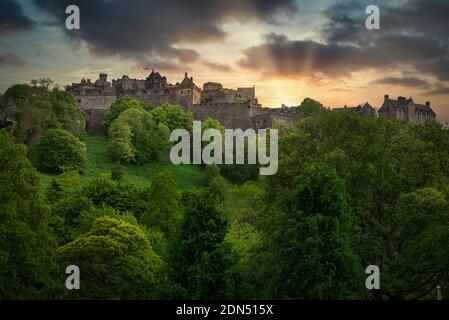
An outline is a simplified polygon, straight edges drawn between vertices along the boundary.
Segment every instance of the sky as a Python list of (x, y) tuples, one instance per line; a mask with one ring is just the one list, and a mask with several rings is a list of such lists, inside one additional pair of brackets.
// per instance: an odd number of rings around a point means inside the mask
[[(198, 86), (208, 81), (221, 82), (225, 87), (234, 88), (255, 85), (259, 102), (266, 107), (297, 106), (306, 97), (314, 98), (329, 107), (353, 106), (366, 102), (377, 108), (381, 106), (385, 95), (411, 97), (418, 103), (429, 101), (440, 122), (449, 122), (449, 0), (341, 0), (149, 0), (0, 0), (0, 93), (16, 83), (28, 83), (33, 79), (49, 77), (62, 86), (88, 78), (95, 80), (101, 72), (107, 72), (111, 80), (125, 75), (144, 80), (152, 68), (167, 76), (169, 82), (176, 83), (188, 72)], [(368, 30), (365, 25), (367, 5), (376, 4), (380, 10), (380, 30)], [(72, 4), (80, 7), (80, 30), (67, 30), (65, 8)]]

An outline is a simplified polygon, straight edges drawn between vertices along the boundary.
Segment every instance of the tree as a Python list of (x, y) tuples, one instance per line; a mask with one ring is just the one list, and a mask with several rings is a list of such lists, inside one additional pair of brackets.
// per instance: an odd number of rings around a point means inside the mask
[(151, 229), (161, 231), (169, 238), (173, 236), (176, 227), (180, 218), (180, 210), (179, 206), (180, 196), (176, 183), (171, 173), (167, 171), (164, 171), (157, 174), (152, 181), (147, 198), (148, 207), (141, 217), (141, 223)]
[(130, 163), (135, 161), (135, 149), (132, 143), (132, 133), (131, 126), (123, 121), (117, 121), (108, 129), (108, 149), (111, 157), (120, 163)]
[(446, 289), (449, 282), (449, 250), (446, 245), (449, 240), (449, 208), (447, 198), (444, 194), (433, 188), (423, 188), (409, 193), (400, 195), (397, 201), (396, 210), (393, 217), (397, 229), (392, 230), (387, 251), (382, 260), (382, 285), (380, 293), (386, 297), (394, 299), (433, 299), (435, 287), (439, 285)]
[[(225, 127), (221, 125), (219, 121), (213, 118), (206, 118), (206, 120), (201, 124), (202, 134), (207, 130), (210, 129), (215, 129), (219, 131), (221, 133), (222, 137), (225, 137)], [(203, 141), (202, 142), (202, 148), (204, 148), (208, 143), (209, 142)], [(223, 138), (223, 144), (222, 149), (224, 152), (224, 140)]]
[(51, 183), (47, 189), (47, 190), (46, 194), (48, 202), (52, 203), (62, 198), (64, 192), (61, 186), (56, 179), (52, 179)]
[(285, 194), (273, 223), (273, 235), (269, 245), (268, 266), (270, 277), (268, 294), (269, 298), (294, 299), (338, 299), (357, 298), (363, 282), (361, 277), (362, 271), (358, 257), (350, 250), (349, 235), (352, 221), (346, 199), (346, 194), (343, 181), (337, 177), (335, 172), (324, 165), (316, 164), (306, 168), (303, 174), (295, 179), (296, 187), (292, 194)]
[(53, 253), (55, 245), (47, 229), (47, 215), (48, 209), (43, 203), (39, 188), (39, 177), (26, 156), (27, 152), (25, 145), (15, 144), (10, 133), (0, 130), (0, 213), (0, 298), (5, 299), (32, 299), (46, 297), (53, 287), (54, 268)]
[(109, 149), (112, 156), (115, 160), (127, 163), (136, 163), (140, 164), (155, 160), (160, 160), (163, 156), (168, 154), (168, 149), (170, 144), (169, 137), (169, 131), (167, 127), (162, 124), (157, 125), (150, 114), (142, 109), (134, 108), (129, 108), (121, 113), (119, 117), (114, 121), (109, 130)]
[(217, 208), (217, 198), (211, 193), (205, 190), (186, 191), (182, 196), (183, 216), (177, 235), (171, 244), (170, 274), (178, 290), (177, 297), (193, 299), (224, 299), (233, 297), (236, 276), (234, 271), (234, 267), (236, 258), (229, 244), (224, 241), (227, 229), (227, 222), (222, 212)]
[(5, 92), (4, 101), (0, 106), (0, 119), (4, 120), (8, 119), (17, 122), (17, 125), (14, 134), (16, 141), (24, 143), (31, 146), (39, 142), (41, 138), (49, 128), (62, 128), (67, 130), (78, 136), (84, 135), (85, 115), (77, 105), (73, 97), (68, 93), (61, 91), (56, 88), (51, 91), (44, 87), (34, 87), (27, 85), (16, 85), (11, 87)]
[(239, 274), (239, 280), (236, 294), (238, 299), (261, 299), (266, 286), (266, 278), (260, 276), (260, 266), (261, 262), (259, 258), (263, 247), (263, 237), (264, 223), (269, 219), (264, 215), (269, 215), (263, 203), (263, 187), (254, 182), (247, 182), (240, 186), (234, 186), (227, 191), (222, 205), (227, 214), (229, 222), (229, 228), (225, 239), (232, 245), (238, 257), (237, 263), (237, 267)]
[[(281, 131), (279, 145), (279, 168), (277, 174), (267, 179), (267, 202), (274, 203), (296, 189), (295, 180), (290, 177), (300, 176), (309, 165), (316, 163), (325, 163), (335, 170), (339, 178), (344, 181), (348, 195), (348, 203), (351, 209), (353, 226), (350, 235), (350, 243), (353, 252), (358, 255), (362, 268), (372, 264), (379, 266), (391, 285), (371, 292), (371, 297), (377, 299), (399, 299), (424, 297), (433, 282), (445, 283), (447, 279), (444, 273), (434, 274), (435, 269), (420, 268), (420, 275), (413, 278), (408, 272), (412, 257), (407, 253), (409, 247), (419, 245), (423, 248), (425, 243), (427, 252), (438, 252), (439, 256), (445, 257), (444, 248), (439, 243), (447, 235), (443, 232), (434, 230), (435, 238), (430, 237), (432, 227), (418, 222), (414, 227), (418, 229), (405, 241), (399, 234), (399, 229), (411, 227), (403, 218), (399, 219), (398, 212), (403, 211), (401, 196), (412, 194), (424, 188), (433, 188), (448, 196), (449, 191), (447, 179), (449, 159), (447, 145), (448, 132), (437, 124), (426, 124), (422, 126), (410, 125), (391, 120), (366, 117), (353, 113), (325, 112), (303, 120), (295, 127)], [(427, 259), (441, 270), (444, 260), (433, 256)], [(428, 235), (429, 242), (425, 242), (420, 236), (424, 234)], [(414, 207), (419, 202), (408, 200)], [(420, 209), (420, 214), (425, 215), (424, 210)], [(418, 207), (406, 210), (418, 210)], [(432, 277), (431, 283), (426, 282)]]
[(118, 182), (122, 181), (123, 177), (123, 169), (121, 165), (119, 164), (118, 164), (113, 167), (112, 166), (111, 173), (111, 179)]
[(0, 123), (8, 120), (8, 113), (5, 106), (5, 103), (3, 94), (0, 94)]
[(310, 98), (305, 98), (299, 106), (297, 107), (299, 111), (303, 112), (312, 113), (318, 113), (326, 110), (326, 109), (320, 102)]
[(80, 141), (76, 136), (65, 130), (59, 129), (50, 129), (42, 139), (36, 148), (37, 150), (37, 163), (40, 169), (55, 172), (62, 171), (64, 167), (69, 167), (75, 170), (83, 170), (87, 157), (87, 149), (85, 143)]
[(68, 291), (67, 294), (72, 298), (109, 299), (137, 299), (154, 298), (155, 287), (158, 282), (158, 274), (161, 264), (160, 258), (153, 250), (146, 233), (138, 226), (120, 219), (105, 216), (96, 219), (92, 228), (89, 232), (80, 236), (73, 241), (59, 248), (57, 252), (58, 263), (62, 273), (68, 265), (75, 265), (80, 268), (82, 275), (81, 290)]
[(55, 124), (51, 111), (51, 104), (49, 100), (49, 93), (43, 87), (33, 87), (26, 85), (16, 85), (7, 89), (4, 95), (4, 102), (1, 107), (2, 109), (2, 117), (5, 119), (11, 119), (17, 123), (14, 133), (17, 142), (24, 143), (29, 147), (37, 143), (45, 133), (48, 128)]
[(56, 88), (52, 90), (51, 95), (52, 112), (56, 119), (59, 128), (69, 131), (80, 138), (85, 132), (85, 116), (82, 110), (78, 106), (73, 96), (69, 93)]
[(55, 82), (50, 78), (42, 78), (36, 81), (36, 82), (42, 86), (40, 87), (42, 87), (46, 90), (48, 90), (49, 86)]
[(162, 124), (166, 126), (170, 131), (170, 132), (176, 129), (186, 129), (190, 132), (192, 130), (193, 118), (192, 113), (188, 112), (184, 112), (181, 107), (167, 103), (164, 104), (151, 110), (151, 114), (157, 125)]
[(119, 117), (122, 112), (130, 108), (134, 108), (138, 109), (143, 110), (143, 108), (142, 103), (137, 100), (131, 98), (127, 96), (118, 99), (114, 102), (111, 104), (110, 108), (103, 121), (103, 124), (107, 131), (108, 130), (114, 121)]
[(94, 206), (101, 208), (105, 206), (112, 208), (122, 213), (129, 212), (133, 214), (138, 221), (143, 213), (147, 210), (146, 191), (138, 189), (134, 186), (135, 185), (120, 183), (107, 178), (97, 178), (99, 179), (94, 179), (85, 184), (81, 190), (81, 194), (91, 200)]
[[(83, 225), (82, 220), (82, 216), (90, 216), (94, 218), (96, 214), (95, 209), (91, 201), (87, 197), (77, 194), (73, 194), (61, 199), (52, 205), (50, 220), (50, 224), (57, 238), (59, 245), (63, 245), (73, 240), (90, 229), (91, 225)], [(87, 226), (89, 229), (85, 230)]]

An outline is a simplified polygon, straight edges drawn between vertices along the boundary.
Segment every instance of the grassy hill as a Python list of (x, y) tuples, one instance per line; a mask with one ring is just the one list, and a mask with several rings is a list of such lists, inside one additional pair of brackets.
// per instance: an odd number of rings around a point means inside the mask
[[(184, 189), (201, 186), (204, 182), (205, 178), (205, 172), (202, 167), (195, 165), (181, 165), (175, 166), (169, 160), (164, 162), (154, 162), (140, 166), (133, 165), (123, 166), (123, 182), (135, 185), (137, 187), (141, 188), (149, 186), (154, 175), (160, 171), (167, 170), (171, 172), (175, 178), (179, 188)], [(105, 135), (96, 135), (86, 137), (83, 141), (86, 143), (88, 151), (88, 157), (84, 174), (81, 175), (81, 183), (83, 184), (87, 181), (99, 177), (103, 174), (108, 174), (115, 165), (108, 156), (107, 147), (107, 139)], [(40, 173), (42, 186), (47, 187), (55, 176), (51, 174)]]

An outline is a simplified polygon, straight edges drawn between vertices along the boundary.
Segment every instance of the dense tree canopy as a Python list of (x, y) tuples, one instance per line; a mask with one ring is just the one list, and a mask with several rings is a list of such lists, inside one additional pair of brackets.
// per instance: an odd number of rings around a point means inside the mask
[(45, 298), (47, 294), (51, 293), (53, 285), (52, 273), (54, 265), (52, 257), (55, 249), (55, 244), (50, 235), (47, 228), (47, 217), (48, 209), (41, 197), (39, 179), (26, 155), (27, 151), (24, 145), (15, 144), (10, 133), (0, 130), (0, 221), (0, 298), (5, 299)]
[[(375, 119), (351, 113), (326, 112), (304, 120), (291, 130), (284, 130), (281, 135), (278, 173), (268, 179), (270, 193), (268, 198), (268, 202), (275, 202), (294, 192), (296, 185), (291, 177), (300, 176), (308, 165), (323, 162), (330, 166), (344, 182), (348, 193), (348, 203), (352, 213), (353, 227), (350, 236), (351, 247), (359, 257), (362, 267), (371, 264), (380, 266), (384, 276), (389, 278), (390, 287), (385, 282), (381, 290), (370, 292), (377, 298), (415, 298), (430, 293), (429, 288), (437, 283), (444, 284), (447, 280), (443, 274), (437, 271), (442, 267), (436, 267), (434, 277), (430, 281), (431, 272), (421, 270), (422, 277), (415, 273), (411, 255), (408, 261), (408, 249), (406, 240), (401, 238), (400, 231), (412, 227), (405, 217), (403, 197), (422, 197), (423, 188), (435, 188), (447, 197), (448, 155), (447, 141), (449, 136), (448, 131), (436, 123), (429, 123), (419, 126), (408, 125), (385, 119)], [(425, 234), (429, 241), (434, 243), (436, 250), (445, 250), (436, 243), (446, 236), (446, 227), (442, 226), (437, 232), (431, 233), (427, 228), (433, 229), (432, 225), (414, 224), (418, 229), (409, 241), (410, 245), (418, 241), (421, 234)], [(428, 197), (432, 196), (435, 204), (440, 203), (435, 209), (444, 207), (443, 198), (430, 189), (424, 189)], [(414, 201), (414, 210), (436, 222), (433, 211), (419, 209), (419, 201)], [(410, 274), (406, 285), (398, 279)], [(444, 265), (444, 260), (432, 259), (438, 265)], [(445, 252), (439, 252), (441, 259), (445, 257)], [(397, 280), (401, 285), (394, 285)]]
[(170, 172), (166, 171), (157, 174), (152, 181), (147, 197), (147, 210), (142, 214), (141, 223), (151, 229), (162, 231), (167, 236), (171, 236), (173, 235), (181, 214), (179, 205), (180, 195), (174, 178)]
[(3, 101), (0, 105), (0, 119), (4, 120), (8, 119), (16, 121), (17, 125), (14, 134), (17, 141), (30, 145), (36, 144), (49, 128), (58, 128), (67, 130), (79, 137), (83, 135), (85, 131), (85, 117), (83, 112), (77, 105), (73, 96), (56, 88), (50, 91), (45, 87), (34, 87), (27, 85), (16, 85), (11, 87), (5, 92)]
[(50, 129), (44, 136), (36, 147), (37, 153), (37, 163), (40, 169), (55, 172), (63, 171), (66, 168), (70, 168), (74, 170), (83, 170), (87, 157), (87, 149), (85, 143), (80, 141), (79, 139), (68, 131), (60, 129)]
[[(192, 115), (173, 105), (152, 106), (129, 98), (117, 99), (105, 120), (109, 136), (101, 158), (80, 140), (91, 141), (83, 136), (82, 116), (72, 97), (64, 92), (19, 84), (8, 89), (0, 100), (0, 119), (16, 123), (0, 132), (0, 298), (47, 298), (143, 299), (152, 298), (220, 299), (434, 299), (435, 286), (441, 286), (445, 298), (449, 284), (449, 131), (437, 123), (411, 124), (360, 115), (354, 112), (332, 112), (313, 99), (305, 99), (298, 109), (310, 115), (292, 127), (275, 126), (279, 131), (279, 168), (275, 175), (260, 177), (257, 165), (205, 165), (194, 169), (204, 170), (204, 181), (199, 181), (196, 189), (188, 189), (184, 181), (190, 179), (192, 171), (168, 164), (170, 130), (181, 128), (192, 129)], [(67, 265), (78, 265), (81, 273), (81, 290), (67, 290), (65, 286)], [(380, 268), (380, 290), (367, 290), (365, 268), (374, 264)], [(129, 178), (134, 170), (148, 179), (147, 187), (142, 187)], [(207, 118), (202, 124), (203, 132), (209, 128), (224, 130), (218, 121)], [(44, 170), (38, 175), (31, 163)], [(86, 162), (86, 151), (95, 155)], [(15, 142), (23, 142), (31, 146), (30, 153), (25, 145)]]
[(184, 193), (182, 198), (183, 216), (177, 235), (171, 245), (171, 270), (170, 274), (178, 288), (177, 298), (206, 299), (232, 298), (235, 279), (234, 268), (235, 258), (230, 245), (224, 241), (227, 229), (227, 221), (223, 213), (218, 207), (216, 196), (206, 190), (197, 190)]
[(141, 299), (153, 297), (158, 279), (158, 274), (161, 263), (159, 256), (155, 254), (145, 232), (138, 226), (120, 219), (105, 216), (96, 219), (92, 228), (89, 232), (80, 236), (73, 241), (59, 248), (57, 252), (58, 263), (62, 271), (69, 265), (77, 265), (82, 273), (82, 290), (74, 290), (67, 293), (71, 297), (98, 299)]
[(299, 111), (310, 113), (318, 113), (326, 110), (326, 109), (319, 101), (309, 98), (305, 98), (298, 107), (297, 107)]
[(152, 160), (158, 160), (167, 156), (170, 144), (169, 137), (169, 129), (162, 123), (156, 124), (151, 114), (140, 108), (128, 108), (120, 114), (118, 118), (112, 123), (108, 131), (109, 139), (109, 149), (114, 160), (126, 163), (146, 163)]
[(168, 103), (167, 103), (155, 108), (151, 111), (154, 121), (158, 124), (163, 124), (169, 128), (170, 132), (176, 129), (184, 128), (191, 131), (192, 127), (193, 119), (192, 113), (188, 112), (184, 112), (181, 107), (176, 105), (172, 105)]
[(107, 131), (108, 130), (114, 121), (119, 117), (122, 112), (130, 108), (135, 108), (140, 110), (144, 110), (143, 105), (140, 101), (133, 99), (129, 97), (125, 96), (118, 99), (112, 103), (103, 121), (103, 124)]
[(316, 164), (306, 168), (300, 176), (294, 178), (295, 186), (291, 194), (285, 194), (279, 209), (273, 219), (273, 236), (269, 241), (269, 249), (267, 259), (273, 262), (268, 271), (272, 274), (268, 292), (268, 297), (295, 299), (336, 299), (357, 298), (357, 293), (361, 288), (362, 281), (360, 276), (363, 272), (357, 257), (350, 249), (349, 234), (352, 227), (352, 220), (346, 197), (346, 193), (343, 181), (339, 179), (335, 173), (325, 165)]

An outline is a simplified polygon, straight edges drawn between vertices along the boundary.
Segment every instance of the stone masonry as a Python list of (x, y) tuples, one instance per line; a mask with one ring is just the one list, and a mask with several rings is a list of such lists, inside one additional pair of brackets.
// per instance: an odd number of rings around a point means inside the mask
[(255, 94), (255, 87), (232, 89), (225, 88), (219, 83), (208, 82), (204, 84), (202, 89), (195, 85), (193, 79), (186, 72), (183, 80), (173, 85), (167, 82), (167, 78), (154, 71), (145, 79), (132, 79), (125, 75), (120, 79), (108, 81), (106, 74), (100, 74), (99, 79), (92, 83), (90, 79), (82, 79), (80, 83), (74, 83), (65, 89), (73, 94), (78, 104), (86, 112), (86, 128), (88, 132), (93, 133), (102, 131), (101, 121), (111, 104), (117, 99), (124, 96), (129, 96), (135, 99), (147, 102), (153, 105), (159, 105), (167, 102), (181, 106), (186, 111), (192, 112), (194, 119), (203, 121), (208, 118), (214, 118), (227, 128), (268, 128), (276, 122), (286, 125), (292, 125), (307, 114), (296, 112), (296, 108), (264, 108), (259, 104)]
[[(243, 129), (254, 128), (269, 128), (275, 123), (289, 126), (293, 125), (301, 119), (310, 115), (300, 111), (296, 108), (283, 106), (279, 108), (265, 108), (260, 105), (255, 94), (255, 87), (232, 89), (224, 88), (221, 83), (209, 82), (205, 83), (202, 89), (195, 85), (192, 77), (185, 73), (183, 80), (174, 84), (170, 84), (165, 76), (153, 70), (146, 79), (132, 79), (125, 75), (111, 82), (107, 81), (107, 74), (102, 73), (96, 81), (82, 79), (80, 83), (74, 83), (66, 88), (68, 92), (72, 93), (79, 105), (86, 113), (86, 130), (91, 133), (102, 132), (101, 121), (112, 103), (120, 97), (126, 96), (155, 105), (169, 103), (181, 106), (185, 111), (192, 112), (194, 119), (203, 121), (209, 118), (217, 119), (224, 127), (232, 129), (239, 128)], [(430, 101), (423, 105), (415, 103), (412, 98), (400, 97), (396, 100), (390, 99), (386, 94), (384, 102), (378, 112), (367, 102), (355, 107), (338, 108), (333, 110), (351, 110), (369, 116), (376, 116), (416, 123), (422, 123), (428, 120), (436, 120), (436, 115), (430, 106)]]

